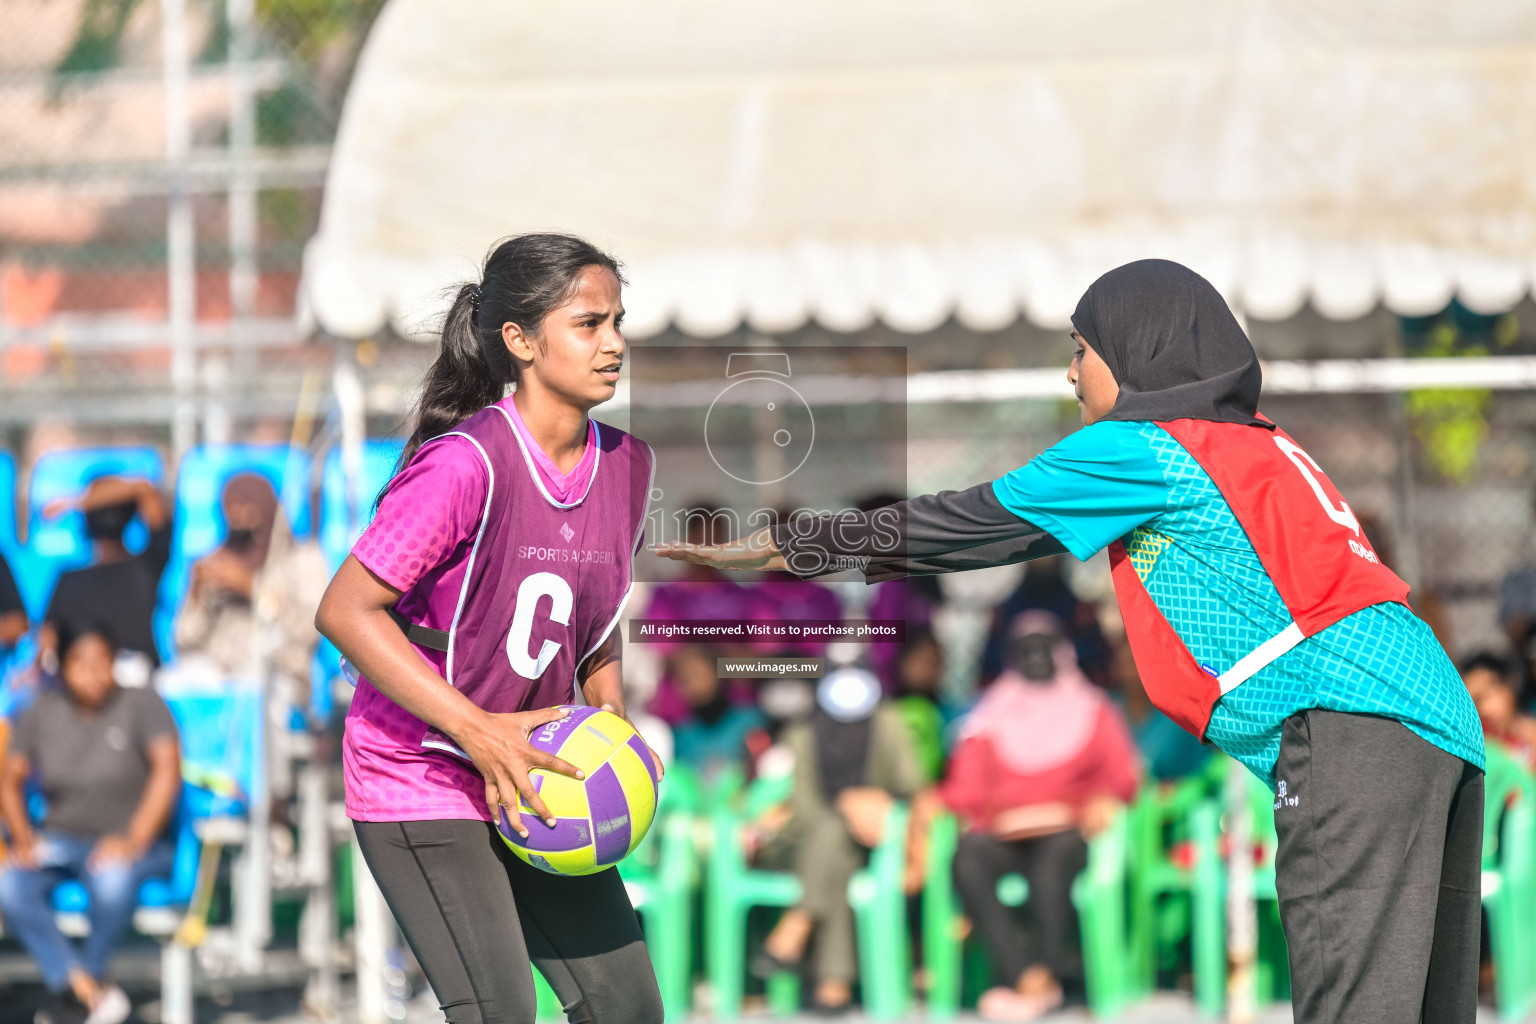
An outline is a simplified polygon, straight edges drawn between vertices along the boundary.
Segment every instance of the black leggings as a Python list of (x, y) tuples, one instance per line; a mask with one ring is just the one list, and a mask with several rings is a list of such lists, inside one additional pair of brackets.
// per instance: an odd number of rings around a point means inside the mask
[(660, 1024), (663, 1014), (658, 988), (636, 915), (617, 869), (581, 877), (554, 876), (529, 866), (511, 854), (492, 825), (475, 819), (401, 822), (354, 822), (361, 851), (451, 1024), (532, 1024), (536, 1000), (530, 960), (552, 985), (572, 1024)]
[[(1085, 841), (1076, 829), (1034, 838), (1009, 841), (972, 831), (961, 836), (953, 864), (954, 880), (964, 908), (988, 951), (996, 984), (1012, 988), (1028, 968), (1039, 965), (1049, 968), (1057, 979), (1075, 980), (1082, 970), (1077, 915), (1070, 896), (1073, 881), (1086, 865), (1088, 852)], [(1028, 898), (1023, 908), (1005, 907), (996, 896), (999, 879), (1014, 872), (1022, 874), (1028, 883)]]
[(1276, 771), (1279, 787), (1274, 815), (1278, 839), (1276, 882), (1281, 920), (1288, 940), (1295, 1024), (1473, 1024), (1477, 1016), (1484, 777), (1481, 770), (1427, 742), (1396, 721), (1370, 715), (1310, 709), (1285, 719)]

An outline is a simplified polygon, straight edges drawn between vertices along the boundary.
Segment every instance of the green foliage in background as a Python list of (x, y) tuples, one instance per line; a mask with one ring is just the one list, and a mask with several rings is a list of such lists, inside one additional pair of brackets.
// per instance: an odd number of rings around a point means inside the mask
[[(364, 37), (385, 0), (257, 0), (256, 15), (262, 52), (277, 51), (296, 64), (295, 79), (331, 101), (339, 100)], [(56, 75), (108, 70), (121, 64), (121, 46), (128, 23), (143, 0), (84, 0), (74, 38), (54, 69)], [(225, 0), (191, 0), (192, 4), (206, 12), (208, 29), (195, 60), (200, 64), (216, 64), (228, 59), (229, 30)]]
[[(1405, 397), (1405, 408), (1426, 462), (1434, 472), (1460, 485), (1469, 482), (1478, 470), (1481, 448), (1489, 433), (1487, 416), (1492, 396), (1488, 389), (1431, 389), (1411, 391)], [(1519, 324), (1513, 314), (1495, 318), (1476, 317), (1454, 308), (1444, 316), (1425, 321), (1404, 323), (1405, 347), (1411, 355), (1433, 358), (1486, 356), (1515, 342), (1519, 336)]]
[(299, 60), (312, 64), (318, 61), (337, 44), (347, 44), (368, 28), (383, 4), (383, 0), (257, 0), (257, 15), (265, 30), (283, 43)]
[(108, 70), (119, 63), (119, 46), (123, 33), (132, 14), (141, 0), (86, 0), (74, 40), (55, 69), (55, 73), (64, 74)]

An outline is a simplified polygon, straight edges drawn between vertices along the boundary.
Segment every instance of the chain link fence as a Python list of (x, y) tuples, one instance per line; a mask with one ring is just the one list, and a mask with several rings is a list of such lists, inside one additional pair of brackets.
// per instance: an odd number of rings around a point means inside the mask
[(330, 359), (307, 338), (297, 298), (303, 245), (316, 226), (329, 152), (354, 62), (381, 0), (5, 0), (0, 3), (0, 344), (0, 417), (13, 434), (45, 420), (100, 428), (135, 427), (168, 440), (177, 415), (184, 428), (177, 444), (229, 439), (267, 418), (290, 416), (302, 376)]

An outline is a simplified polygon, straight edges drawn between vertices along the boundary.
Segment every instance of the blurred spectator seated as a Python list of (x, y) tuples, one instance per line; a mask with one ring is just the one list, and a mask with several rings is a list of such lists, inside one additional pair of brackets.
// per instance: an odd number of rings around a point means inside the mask
[[(824, 584), (802, 579), (789, 571), (766, 571), (750, 586), (755, 603), (751, 613), (754, 621), (773, 622), (804, 620), (840, 620), (843, 615), (842, 603), (834, 590)], [(759, 654), (816, 657), (823, 655), (827, 646), (826, 641), (818, 639), (789, 640), (774, 639), (754, 642), (753, 649)], [(794, 509), (780, 508), (774, 512), (773, 522), (787, 522), (793, 515)], [(750, 521), (742, 532), (750, 533), (766, 522)]]
[[(983, 994), (977, 1012), (992, 1020), (1031, 1020), (1062, 1005), (1065, 985), (1081, 978), (1081, 955), (1076, 912), (1070, 896), (1073, 881), (1087, 864), (1087, 840), (1107, 826), (1120, 806), (1134, 798), (1138, 784), (1137, 754), (1123, 718), (1108, 696), (1083, 677), (1063, 624), (1053, 615), (1035, 610), (1014, 618), (1007, 632), (1005, 671), (991, 683), (961, 726), (961, 739), (937, 797), (966, 823), (953, 863), (954, 880), (964, 908), (992, 961), (995, 987)], [(1017, 910), (1002, 903), (998, 882), (1011, 873), (1025, 877), (1029, 899)]]
[[(1524, 656), (1528, 641), (1536, 629), (1536, 564), (1527, 563), (1509, 570), (1501, 580), (1497, 612), (1500, 624), (1512, 647)], [(1523, 682), (1522, 704), (1528, 703), (1536, 692), (1535, 681), (1528, 676)], [(1524, 660), (1531, 660), (1528, 654)], [(1536, 502), (1532, 509), (1536, 512)]]
[(904, 644), (870, 644), (871, 648), (886, 646), (894, 647), (899, 653), (895, 664), (896, 670), (893, 705), (909, 729), (925, 783), (935, 782), (942, 776), (948, 746), (947, 733), (958, 713), (940, 694), (944, 668), (942, 648), (932, 630), (926, 626), (909, 626)]
[[(905, 622), (910, 639), (914, 630), (931, 630), (934, 612), (942, 605), (943, 601), (936, 574), (889, 580), (878, 583), (866, 613), (869, 620), (899, 620)], [(899, 664), (905, 651), (903, 645), (892, 643), (871, 643), (867, 649), (870, 662), (887, 694), (894, 694), (899, 688)]]
[(1056, 555), (1027, 562), (1024, 575), (1017, 586), (995, 609), (982, 651), (979, 684), (984, 686), (1006, 668), (1008, 627), (1020, 614), (1032, 610), (1046, 611), (1063, 623), (1067, 638), (1074, 646), (1080, 671), (1093, 681), (1102, 685), (1107, 682), (1108, 654), (1098, 623), (1097, 609), (1093, 604), (1076, 597), (1064, 574), (1066, 555)]
[(766, 719), (755, 705), (732, 703), (717, 675), (718, 649), (710, 645), (685, 644), (674, 650), (668, 658), (670, 674), (689, 710), (687, 716), (672, 728), (673, 755), (678, 762), (691, 768), (707, 788), (722, 772), (743, 765), (749, 756), (748, 736), (764, 727)]
[[(114, 682), (115, 647), (107, 630), (98, 625), (79, 627), (67, 621), (55, 634), (63, 686), (44, 691), (17, 721), (0, 783), (0, 811), (9, 832), (10, 854), (0, 878), (0, 907), (7, 931), (18, 937), (37, 963), (53, 999), (52, 1020), (88, 1019), (94, 1024), (120, 1024), (129, 1014), (128, 998), (107, 977), (108, 960), (131, 921), (142, 882), (171, 874), (175, 849), (167, 832), (182, 789), (178, 738), (174, 718), (153, 688), (125, 689)], [(53, 891), (67, 879), (77, 879), (89, 893), (89, 935), (78, 948), (59, 929), (52, 906)], [(47, 800), (47, 811), (39, 829), (28, 818), (25, 788), (30, 780)]]
[(854, 915), (848, 901), (848, 882), (865, 863), (870, 849), (880, 843), (893, 800), (911, 799), (921, 785), (921, 771), (908, 731), (895, 709), (883, 699), (874, 673), (861, 668), (843, 668), (829, 674), (818, 685), (815, 707), (808, 719), (787, 727), (782, 741), (794, 759), (790, 815), (779, 849), (790, 861), (804, 891), (800, 903), (785, 913), (766, 940), (753, 971), (764, 977), (799, 964), (814, 940), (815, 1007), (826, 1012), (848, 1007), (857, 970)]
[(1536, 622), (1525, 627), (1524, 633), (1519, 636), (1514, 647), (1515, 655), (1512, 662), (1513, 669), (1518, 685), (1518, 701), (1521, 708), (1528, 711), (1536, 710)]
[[(41, 619), (61, 572), (85, 566), (91, 562), (93, 545), (77, 501), (71, 509), (69, 499), (77, 499), (97, 478), (112, 477), (147, 481), (159, 487), (164, 475), (161, 457), (154, 447), (126, 445), (95, 447), (60, 447), (40, 455), (31, 466), (27, 487), (28, 527), (26, 547), (18, 550), (13, 565), (23, 597), (35, 621)], [(124, 533), (125, 546), (132, 552), (142, 551), (148, 543), (148, 530), (141, 519), (136, 518)]]
[(1155, 781), (1170, 782), (1198, 773), (1205, 767), (1214, 748), (1201, 742), (1174, 722), (1153, 705), (1144, 688), (1127, 639), (1121, 632), (1109, 638), (1111, 676), (1149, 777)]
[[(20, 644), (30, 629), (24, 603), (6, 559), (0, 555), (0, 759), (6, 749), (11, 721), (29, 705), (42, 676), (31, 662), (29, 645)], [(27, 664), (20, 664), (22, 658), (27, 658)]]
[(1536, 769), (1536, 717), (1521, 710), (1519, 703), (1520, 679), (1509, 659), (1484, 650), (1465, 658), (1460, 667), (1461, 676), (1477, 708), (1486, 739), (1502, 747), (1527, 770)]
[[(78, 634), (87, 627), (104, 627), (117, 642), (117, 681), (126, 687), (145, 687), (161, 661), (154, 634), (154, 616), (159, 580), (170, 556), (173, 528), (166, 500), (151, 482), (143, 478), (99, 477), (79, 497), (55, 499), (44, 508), (44, 517), (55, 517), (76, 509), (83, 513), (86, 531), (91, 541), (91, 563), (85, 567), (64, 572), (57, 581), (46, 611), (39, 646), (40, 664), (45, 672), (56, 671), (58, 633)], [(148, 543), (142, 552), (132, 555), (124, 542), (124, 533), (136, 517), (148, 530)]]
[(0, 663), (5, 657), (29, 631), (29, 622), (25, 606), (10, 566), (4, 556), (0, 554)]
[[(796, 578), (790, 572), (774, 572), (764, 573), (764, 578), (751, 588), (756, 601), (751, 613), (751, 621), (770, 622), (809, 620), (841, 620), (843, 612), (837, 594), (826, 585)], [(755, 644), (757, 651), (765, 655), (778, 656), (818, 657), (824, 654), (827, 645), (825, 640), (815, 639), (789, 640), (774, 639)]]
[(221, 504), (226, 531), (221, 544), (192, 564), (190, 588), (174, 622), (179, 680), (254, 678), (258, 609), (269, 621), (271, 634), (262, 638), (262, 649), (268, 651), (276, 691), (287, 705), (307, 706), (311, 664), (319, 639), (312, 618), (330, 575), (316, 542), (294, 540), (270, 481), (259, 473), (240, 473), (230, 478), (222, 491)]
[[(938, 575), (919, 575), (887, 580), (876, 584), (865, 613), (870, 620), (900, 620), (906, 622), (909, 632), (914, 628), (931, 626), (934, 611), (942, 604), (943, 598)], [(901, 644), (869, 644), (868, 658), (887, 695), (895, 693), (897, 686), (897, 665), (902, 653)], [(858, 510), (865, 513), (905, 500), (896, 494), (883, 492), (867, 496), (857, 503)]]
[[(688, 563), (678, 577), (654, 587), (641, 618), (668, 621), (722, 620), (736, 622), (753, 622), (759, 600), (750, 588), (735, 582), (723, 571), (713, 567)], [(730, 512), (710, 503), (695, 502), (685, 510), (683, 535), (688, 543), (719, 543), (729, 539), (734, 518)], [(670, 671), (665, 669), (645, 710), (670, 725), (675, 725), (689, 716), (689, 707)], [(733, 702), (746, 703), (752, 701), (750, 687), (728, 687), (726, 692)], [(682, 641), (664, 641), (652, 645), (656, 654), (668, 659)], [(722, 645), (721, 653), (727, 657), (749, 654), (749, 644)]]

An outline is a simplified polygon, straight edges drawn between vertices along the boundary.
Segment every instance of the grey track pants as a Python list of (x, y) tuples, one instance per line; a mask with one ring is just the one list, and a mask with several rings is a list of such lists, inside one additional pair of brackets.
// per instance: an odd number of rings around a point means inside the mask
[(1274, 815), (1279, 839), (1276, 874), (1280, 913), (1288, 943), (1296, 1024), (1471, 1024), (1475, 1021), (1480, 931), (1480, 872), (1484, 788), (1481, 770), (1434, 746), (1392, 719), (1311, 709), (1292, 716), (1284, 724), (1276, 776), (1284, 788)]
[(657, 984), (634, 909), (616, 869), (578, 878), (546, 874), (514, 857), (491, 824), (473, 819), (405, 822), (353, 822), (362, 853), (451, 1024), (533, 1024), (536, 996), (529, 962), (537, 965), (557, 994), (572, 1024), (661, 1024), (662, 1010)]

